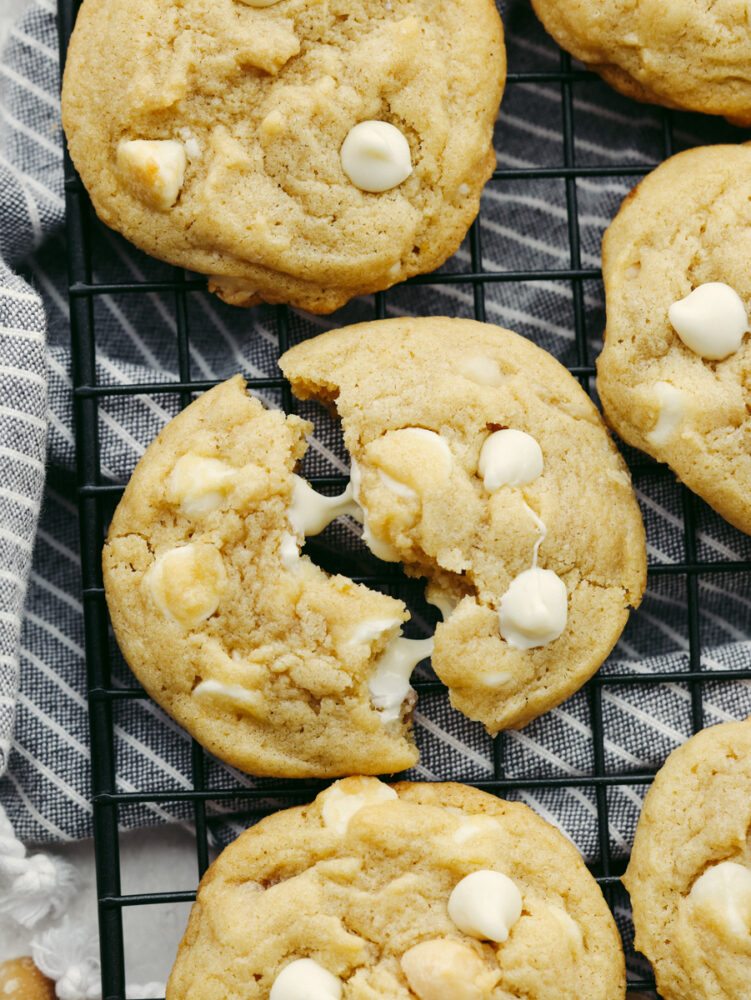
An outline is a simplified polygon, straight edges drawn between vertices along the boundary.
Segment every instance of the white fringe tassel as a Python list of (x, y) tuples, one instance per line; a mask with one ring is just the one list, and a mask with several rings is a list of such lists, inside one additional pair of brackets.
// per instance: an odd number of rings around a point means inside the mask
[(62, 859), (43, 854), (38, 854), (27, 857), (24, 845), (16, 839), (12, 827), (2, 806), (0, 804), (0, 882), (4, 890), (0, 894), (0, 912), (28, 929), (32, 929), (46, 917), (59, 918), (78, 890), (78, 878), (75, 869)]
[[(35, 964), (46, 976), (55, 981), (58, 1000), (101, 1000), (101, 978), (97, 926), (75, 924), (69, 916), (59, 919), (79, 890), (79, 878), (74, 868), (62, 859), (40, 853), (28, 857), (25, 846), (16, 838), (4, 809), (0, 804), (0, 911), (27, 929), (33, 929), (46, 918), (57, 922), (34, 935), (31, 941), (31, 950)], [(164, 996), (165, 984), (152, 982), (142, 986), (127, 986), (126, 995), (129, 1000)]]

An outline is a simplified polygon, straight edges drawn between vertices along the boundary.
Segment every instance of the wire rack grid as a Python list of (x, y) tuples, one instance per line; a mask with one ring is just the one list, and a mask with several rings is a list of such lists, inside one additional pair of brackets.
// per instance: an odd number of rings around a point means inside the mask
[[(207, 755), (196, 742), (191, 746), (192, 786), (188, 791), (169, 787), (129, 792), (118, 790), (114, 721), (117, 704), (147, 697), (136, 685), (124, 688), (113, 683), (108, 621), (101, 576), (101, 547), (109, 515), (124, 486), (107, 481), (101, 473), (100, 407), (116, 396), (170, 394), (183, 406), (215, 382), (192, 377), (189, 299), (205, 290), (205, 279), (173, 269), (167, 277), (118, 280), (97, 280), (93, 240), (99, 225), (69, 158), (65, 160), (75, 427), (92, 759), (92, 788), (104, 1000), (123, 1000), (125, 991), (123, 908), (192, 901), (195, 889), (124, 895), (121, 888), (118, 829), (119, 810), (135, 804), (183, 802), (190, 810), (195, 836), (198, 876), (207, 869), (210, 853), (211, 804), (229, 803), (239, 817), (252, 806), (253, 814), (307, 800), (321, 786), (313, 782), (260, 782), (257, 788), (229, 783), (221, 788), (207, 783)], [(601, 280), (600, 272), (583, 251), (579, 183), (588, 179), (619, 178), (634, 183), (675, 151), (674, 113), (652, 108), (660, 138), (649, 161), (626, 157), (591, 163), (576, 143), (576, 120), (598, 78), (573, 64), (568, 54), (560, 53), (557, 66), (510, 65), (506, 95), (523, 88), (554, 87), (560, 107), (560, 132), (550, 165), (503, 163), (494, 173), (488, 188), (503, 192), (505, 186), (551, 179), (562, 185), (567, 246), (560, 267), (484, 267), (483, 212), (472, 226), (467, 240), (468, 268), (460, 269), (451, 261), (437, 273), (414, 278), (407, 284), (461, 287), (471, 293), (471, 315), (486, 321), (486, 294), (491, 284), (504, 283), (512, 289), (525, 283), (564, 282), (570, 288), (571, 313), (561, 321), (571, 324), (574, 336), (567, 366), (588, 392), (594, 394), (594, 364), (585, 301), (586, 287)], [(493, 741), (493, 776), (470, 783), (501, 796), (525, 789), (578, 788), (592, 792), (596, 810), (596, 849), (590, 865), (612, 907), (618, 897), (625, 860), (614, 853), (609, 827), (609, 790), (616, 785), (642, 791), (651, 782), (654, 770), (617, 771), (608, 767), (603, 691), (625, 686), (679, 683), (689, 690), (691, 730), (697, 731), (705, 724), (704, 693), (707, 682), (750, 680), (751, 669), (715, 671), (708, 677), (703, 665), (699, 582), (722, 574), (749, 573), (748, 559), (708, 559), (701, 551), (698, 522), (703, 505), (688, 491), (680, 487), (681, 557), (670, 561), (650, 556), (649, 578), (674, 577), (685, 606), (687, 668), (650, 673), (634, 670), (598, 674), (585, 686), (594, 761), (591, 774), (580, 776), (507, 776), (507, 737), (502, 733)], [(111, 384), (97, 381), (97, 300), (106, 295), (141, 296), (157, 292), (171, 300), (176, 328), (176, 380)], [(286, 411), (295, 407), (287, 384), (280, 377), (248, 378), (249, 390), (276, 390)], [(63, 59), (78, 7), (77, 0), (61, 0), (60, 39)], [(290, 313), (285, 307), (268, 310), (275, 324), (280, 354), (290, 343)], [(354, 575), (363, 582), (390, 587), (405, 583), (388, 568)], [(630, 954), (629, 988), (652, 990), (654, 981)], [(386, 317), (396, 289), (373, 296), (371, 318)], [(625, 449), (636, 484), (643, 469), (655, 473), (654, 462)], [(319, 489), (340, 485), (344, 477), (311, 474), (310, 479)], [(424, 679), (414, 683), (420, 695), (444, 692), (436, 680)], [(584, 100), (574, 98), (579, 87)]]

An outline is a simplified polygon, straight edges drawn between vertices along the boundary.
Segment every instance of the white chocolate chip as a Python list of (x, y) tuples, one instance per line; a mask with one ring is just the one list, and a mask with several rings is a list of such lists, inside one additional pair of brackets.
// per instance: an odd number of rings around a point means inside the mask
[(341, 1000), (342, 992), (342, 982), (312, 959), (305, 958), (295, 960), (285, 967), (276, 977), (269, 993), (269, 1000)]
[(543, 455), (539, 444), (534, 437), (525, 432), (509, 428), (497, 431), (489, 435), (482, 446), (479, 458), (478, 470), (487, 491), (492, 492), (503, 486), (521, 486), (529, 484), (543, 472)]
[(474, 837), (479, 835), (491, 833), (496, 833), (502, 829), (498, 821), (488, 816), (476, 815), (464, 820), (453, 833), (453, 839), (457, 844), (461, 844)]
[(698, 286), (686, 297), (672, 304), (668, 311), (669, 321), (684, 344), (695, 353), (708, 360), (721, 360), (738, 351), (748, 327), (748, 319), (745, 306), (739, 295), (729, 286), (721, 282), (709, 282)]
[(143, 582), (158, 609), (187, 628), (194, 627), (212, 615), (218, 607), (226, 582), (226, 573), (221, 555), (214, 547), (206, 543), (191, 543), (167, 551), (159, 556), (143, 577)]
[(646, 439), (654, 446), (661, 446), (667, 443), (673, 435), (686, 414), (686, 410), (684, 394), (670, 383), (665, 381), (657, 381), (652, 387), (659, 406), (659, 413), (657, 421), (653, 429), (645, 434)]
[(522, 906), (522, 896), (514, 882), (503, 873), (487, 870), (479, 870), (463, 878), (452, 891), (448, 904), (448, 912), (452, 921), (463, 933), (480, 940), (489, 940), (500, 943), (507, 940), (511, 928), (521, 916)]
[(368, 512), (360, 498), (361, 471), (357, 462), (353, 459), (351, 465), (350, 480), (353, 498), (360, 508), (363, 526), (362, 539), (371, 552), (378, 558), (384, 561), (396, 562), (400, 561), (400, 553), (386, 541), (375, 536), (370, 527), (368, 519)]
[(174, 205), (183, 185), (187, 159), (184, 145), (176, 140), (122, 140), (118, 145), (116, 157), (117, 171), (133, 194), (147, 205), (161, 211), (166, 211)]
[(688, 897), (691, 904), (709, 922), (715, 925), (719, 931), (747, 940), (751, 932), (751, 870), (740, 864), (727, 861), (708, 868), (695, 882)]
[(385, 633), (401, 626), (401, 618), (392, 617), (394, 618), (368, 619), (361, 622), (355, 627), (349, 640), (349, 644), (367, 644), (379, 638)]
[(398, 719), (404, 701), (412, 690), (409, 679), (418, 662), (432, 654), (434, 642), (432, 637), (420, 640), (399, 637), (392, 640), (378, 659), (375, 671), (369, 681), (369, 690), (374, 707), (381, 711), (381, 719), (385, 723)]
[(410, 148), (406, 138), (395, 126), (383, 121), (364, 121), (356, 125), (350, 130), (343, 143), (340, 152), (342, 167), (349, 180), (357, 187), (367, 192), (380, 193), (391, 189), (402, 183), (412, 172)]
[(237, 684), (225, 684), (214, 679), (207, 679), (199, 683), (192, 691), (193, 698), (204, 699), (227, 706), (231, 709), (255, 715), (263, 714), (264, 708), (264, 699), (262, 693)]
[(417, 944), (402, 955), (400, 963), (411, 990), (420, 1000), (483, 1000), (499, 977), (499, 973), (488, 970), (479, 955), (467, 945), (451, 939), (433, 939)]
[(352, 777), (336, 782), (319, 796), (322, 807), (322, 815), (324, 826), (331, 829), (336, 835), (344, 835), (351, 818), (364, 807), (379, 804), (398, 799), (397, 792), (376, 778), (368, 777)]
[(426, 588), (425, 597), (425, 601), (438, 609), (444, 622), (448, 620), (458, 604), (458, 600), (448, 593), (440, 591), (437, 587), (431, 586)]
[(280, 559), (283, 567), (288, 570), (294, 572), (298, 570), (300, 566), (300, 555), (299, 544), (295, 536), (290, 533), (286, 532), (281, 536), (280, 549)]
[(405, 499), (418, 499), (418, 494), (414, 490), (390, 476), (386, 473), (379, 469), (378, 472), (379, 478), (386, 487), (397, 495)]
[(567, 621), (567, 586), (553, 571), (533, 567), (516, 576), (501, 599), (499, 611), (500, 635), (513, 647), (526, 650), (544, 645), (559, 637), (565, 629)]
[(505, 381), (505, 377), (502, 373), (498, 362), (494, 359), (484, 355), (477, 355), (466, 359), (459, 368), (459, 374), (477, 384), (489, 386), (499, 386)]
[(300, 538), (318, 534), (332, 521), (341, 516), (348, 514), (359, 520), (361, 515), (359, 506), (353, 498), (352, 486), (350, 483), (341, 495), (330, 497), (319, 494), (302, 478), (295, 475), (292, 498), (287, 514), (289, 522), (296, 535)]
[(188, 454), (180, 456), (166, 482), (166, 496), (169, 502), (176, 504), (189, 517), (196, 518), (206, 515), (220, 506), (234, 487), (237, 475), (236, 469), (217, 459)]

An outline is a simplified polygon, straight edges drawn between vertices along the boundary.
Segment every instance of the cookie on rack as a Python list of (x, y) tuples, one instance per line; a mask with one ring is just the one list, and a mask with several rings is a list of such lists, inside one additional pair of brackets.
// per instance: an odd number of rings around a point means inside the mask
[(410, 575), (428, 577), (427, 599), (440, 607), (444, 620), (436, 626), (432, 666), (449, 688), (452, 705), (491, 731), (519, 727), (567, 698), (593, 674), (610, 652), (646, 585), (645, 533), (628, 471), (591, 401), (578, 383), (550, 354), (510, 331), (469, 320), (432, 317), (383, 320), (330, 331), (293, 347), (279, 361), (297, 396), (336, 405), (352, 462), (353, 493), (364, 513), (364, 540), (378, 558), (402, 562)]
[(63, 122), (73, 160), (101, 219), (157, 258), (210, 275), (209, 287), (229, 303), (288, 302), (315, 312), (330, 312), (356, 295), (386, 288), (410, 276), (434, 269), (456, 250), (478, 210), (481, 189), (494, 168), (493, 129), (505, 81), (505, 54), (502, 25), (493, 0), (440, 4), (427, 0), (185, 0), (84, 0), (70, 44), (63, 86)]
[(747, 335), (751, 285), (748, 263), (751, 253), (751, 210), (746, 179), (751, 168), (751, 144), (700, 147), (675, 155), (646, 177), (627, 197), (603, 239), (603, 263), (607, 316), (603, 350), (597, 362), (597, 385), (607, 421), (630, 444), (670, 465), (679, 478), (719, 513), (742, 531), (751, 532), (751, 387), (749, 380), (751, 341)]
[(658, 773), (646, 797), (637, 828), (631, 859), (623, 880), (631, 896), (636, 934), (635, 945), (653, 964), (659, 994), (667, 1000), (738, 1000), (747, 996), (751, 975), (751, 718), (743, 722), (724, 723), (699, 732), (671, 754)]
[(319, 497), (293, 472), (306, 447), (305, 435), (313, 429), (307, 422), (265, 407), (245, 392), (243, 380), (238, 376), (208, 391), (169, 423), (141, 458), (112, 519), (103, 559), (105, 589), (115, 634), (127, 662), (151, 696), (208, 749), (227, 762), (253, 774), (281, 776), (339, 776), (355, 769), (367, 773), (395, 772), (414, 764), (418, 754), (408, 734), (414, 697), (406, 681), (388, 713), (374, 706), (369, 685), (396, 661), (419, 660), (428, 652), (418, 640), (398, 640), (401, 623), (409, 617), (402, 602), (338, 576), (330, 577), (299, 552), (305, 535), (320, 531), (329, 519), (354, 510), (348, 491), (340, 498)]
[(674, 108), (720, 115), (741, 126), (751, 125), (751, 37), (748, 30), (747, 9), (744, 3), (716, 3), (705, 0), (640, 0), (636, 3), (619, 0), (531, 0), (537, 16), (559, 45), (583, 62), (620, 93), (638, 100)]
[(383, 784), (374, 778), (352, 777), (338, 782), (318, 795), (312, 804), (273, 814), (245, 832), (220, 855), (203, 878), (167, 989), (167, 1000), (290, 1000), (299, 996), (351, 1000), (479, 1000), (522, 995), (530, 1000), (623, 1000), (625, 988), (624, 960), (619, 935), (602, 893), (569, 840), (525, 806), (459, 784)]

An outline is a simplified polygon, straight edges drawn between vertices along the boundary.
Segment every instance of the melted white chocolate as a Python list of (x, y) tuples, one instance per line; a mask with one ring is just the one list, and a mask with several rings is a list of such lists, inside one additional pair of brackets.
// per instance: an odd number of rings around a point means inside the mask
[(385, 723), (399, 718), (403, 702), (412, 689), (410, 683), (411, 674), (418, 663), (432, 654), (434, 642), (432, 637), (420, 640), (398, 637), (388, 645), (377, 661), (375, 671), (369, 682), (369, 688), (373, 705), (381, 711), (381, 719)]

